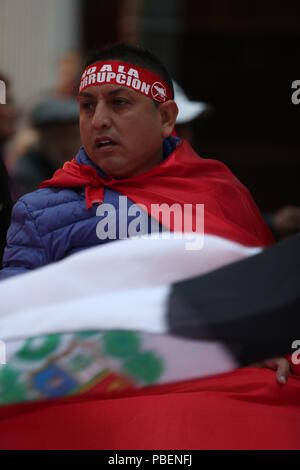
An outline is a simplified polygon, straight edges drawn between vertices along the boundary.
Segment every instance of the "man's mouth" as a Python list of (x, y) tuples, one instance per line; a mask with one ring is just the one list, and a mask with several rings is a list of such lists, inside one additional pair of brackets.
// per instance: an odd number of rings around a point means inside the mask
[(97, 148), (102, 148), (112, 146), (117, 144), (114, 141), (108, 137), (104, 136), (106, 137), (100, 137), (95, 139), (95, 143)]

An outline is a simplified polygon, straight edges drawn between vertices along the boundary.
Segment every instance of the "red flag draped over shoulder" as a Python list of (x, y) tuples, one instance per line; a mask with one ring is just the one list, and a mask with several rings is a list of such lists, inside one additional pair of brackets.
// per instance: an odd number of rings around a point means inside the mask
[[(138, 176), (122, 180), (101, 178), (92, 166), (78, 164), (74, 158), (71, 162), (65, 163), (64, 167), (56, 172), (52, 179), (43, 182), (39, 187), (85, 187), (87, 208), (91, 207), (94, 202), (103, 202), (104, 188), (108, 187), (126, 196), (134, 202), (146, 206), (149, 214), (151, 213), (151, 204), (168, 205), (179, 204), (183, 210), (183, 205), (190, 203), (193, 207), (193, 227), (195, 227), (195, 216), (196, 204), (204, 204), (204, 233), (219, 236), (249, 246), (266, 246), (272, 244), (273, 238), (265, 224), (249, 192), (234, 176), (224, 164), (215, 160), (201, 158), (195, 153), (187, 142), (183, 140), (166, 160), (149, 171)], [(174, 230), (173, 219), (170, 219), (170, 230)], [(161, 212), (158, 217), (161, 223), (163, 217)]]

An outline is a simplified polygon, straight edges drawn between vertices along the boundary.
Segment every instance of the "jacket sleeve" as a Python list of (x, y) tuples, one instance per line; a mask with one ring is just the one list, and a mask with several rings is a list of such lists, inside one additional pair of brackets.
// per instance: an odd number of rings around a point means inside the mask
[(40, 267), (48, 263), (48, 258), (47, 253), (37, 229), (34, 219), (27, 206), (26, 202), (21, 199), (15, 205), (13, 209), (11, 223), (7, 233), (7, 244), (4, 252), (3, 261), (3, 268), (0, 272), (0, 281), (14, 275), (26, 272), (33, 269)]

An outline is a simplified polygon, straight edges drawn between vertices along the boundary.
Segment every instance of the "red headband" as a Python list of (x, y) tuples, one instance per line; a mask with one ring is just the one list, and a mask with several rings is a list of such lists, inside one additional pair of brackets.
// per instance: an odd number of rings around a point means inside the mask
[(99, 86), (105, 84), (114, 84), (127, 87), (144, 95), (158, 102), (164, 102), (173, 99), (171, 91), (168, 85), (158, 76), (152, 72), (139, 66), (123, 62), (112, 60), (102, 62), (98, 62), (91, 65), (86, 68), (81, 77), (79, 92), (80, 92), (91, 86)]

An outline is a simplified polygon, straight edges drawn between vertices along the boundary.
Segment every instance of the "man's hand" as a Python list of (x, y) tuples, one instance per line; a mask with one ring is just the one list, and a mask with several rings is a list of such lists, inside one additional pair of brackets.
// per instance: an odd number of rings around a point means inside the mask
[(300, 231), (300, 208), (295, 206), (284, 206), (276, 212), (272, 217), (271, 222), (274, 229), (279, 239), (283, 239), (293, 235)]
[(278, 357), (274, 358), (268, 359), (267, 360), (257, 363), (251, 365), (251, 367), (265, 367), (274, 370), (276, 370), (276, 377), (277, 381), (281, 384), (285, 384), (287, 381), (290, 371), (290, 366), (288, 360), (282, 357)]

